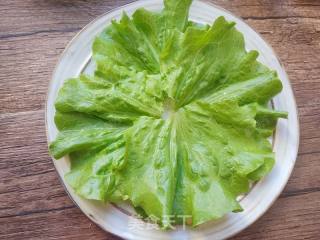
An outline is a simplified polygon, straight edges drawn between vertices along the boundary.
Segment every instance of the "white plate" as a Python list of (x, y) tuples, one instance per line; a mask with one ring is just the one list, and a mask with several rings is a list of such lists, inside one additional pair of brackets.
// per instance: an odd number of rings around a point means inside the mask
[[(69, 162), (67, 157), (58, 161), (52, 160), (70, 197), (88, 217), (103, 229), (116, 235), (129, 239), (225, 239), (239, 232), (254, 222), (271, 206), (283, 189), (292, 171), (297, 155), (299, 139), (299, 130), (296, 106), (292, 90), (286, 73), (272, 49), (259, 35), (244, 22), (227, 11), (217, 6), (200, 1), (194, 1), (190, 10), (190, 19), (203, 23), (211, 23), (219, 16), (223, 15), (227, 20), (237, 22), (236, 28), (244, 34), (247, 50), (255, 49), (260, 52), (259, 61), (277, 71), (283, 84), (283, 91), (273, 99), (274, 109), (288, 111), (288, 120), (281, 119), (278, 123), (273, 143), (276, 156), (276, 163), (271, 173), (255, 185), (252, 189), (241, 201), (244, 212), (228, 214), (222, 219), (204, 224), (196, 228), (188, 228), (184, 230), (181, 226), (171, 231), (164, 231), (150, 228), (145, 228), (137, 223), (130, 215), (131, 210), (125, 206), (117, 206), (86, 200), (76, 195), (74, 191), (65, 183), (63, 175), (69, 171)], [(154, 11), (160, 11), (163, 7), (162, 0), (140, 0), (109, 12), (99, 17), (84, 28), (69, 44), (63, 53), (57, 65), (49, 86), (46, 113), (46, 121), (48, 142), (53, 141), (58, 133), (54, 123), (54, 103), (58, 91), (65, 79), (77, 76), (82, 72), (90, 73), (94, 69), (91, 60), (91, 47), (94, 37), (98, 34), (110, 23), (111, 19), (119, 19), (124, 10), (130, 15), (138, 8), (142, 7)]]

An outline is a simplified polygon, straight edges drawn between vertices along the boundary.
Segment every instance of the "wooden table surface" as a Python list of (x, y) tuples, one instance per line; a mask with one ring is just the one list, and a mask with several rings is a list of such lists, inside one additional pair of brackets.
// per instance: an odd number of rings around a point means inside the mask
[[(78, 31), (97, 16), (116, 7), (131, 1), (125, 0), (0, 0), (0, 239), (119, 239), (111, 234), (106, 233), (87, 219), (68, 197), (59, 181), (58, 177), (47, 151), (44, 113), (46, 93), (49, 80), (59, 56), (67, 44)], [(293, 87), (300, 113), (301, 134), (299, 154), (294, 171), (285, 189), (279, 198), (263, 217), (250, 227), (238, 235), (233, 239), (320, 239), (320, 75), (320, 0), (218, 0), (214, 2), (240, 16), (263, 36), (274, 48), (285, 66)]]

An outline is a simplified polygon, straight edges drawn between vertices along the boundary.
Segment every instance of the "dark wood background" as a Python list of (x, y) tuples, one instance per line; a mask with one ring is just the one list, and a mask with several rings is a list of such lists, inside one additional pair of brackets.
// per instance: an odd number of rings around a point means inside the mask
[[(97, 16), (116, 7), (131, 1), (125, 0), (0, 0), (0, 239), (119, 239), (104, 232), (87, 219), (68, 197), (60, 183), (47, 151), (44, 116), (45, 98), (50, 77), (59, 56), (68, 42), (78, 31)], [(267, 213), (253, 225), (238, 235), (233, 239), (320, 239), (320, 75), (320, 0), (218, 0), (212, 1), (240, 16), (251, 26), (263, 35), (275, 49), (286, 68), (293, 86), (300, 113), (301, 134), (299, 156), (293, 173), (283, 193)]]

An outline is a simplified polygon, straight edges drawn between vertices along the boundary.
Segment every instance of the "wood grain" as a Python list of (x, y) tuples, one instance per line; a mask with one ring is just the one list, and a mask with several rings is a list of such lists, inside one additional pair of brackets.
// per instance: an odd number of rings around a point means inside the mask
[[(0, 5), (0, 239), (119, 239), (103, 231), (87, 219), (68, 197), (59, 181), (48, 153), (45, 133), (44, 110), (47, 86), (56, 61), (66, 45), (79, 30), (98, 15), (129, 2), (125, 0), (102, 1), (98, 0), (1, 0)], [(259, 221), (232, 239), (320, 239), (320, 134), (318, 130), (320, 123), (320, 2), (316, 0), (236, 0), (230, 1), (218, 0), (213, 2), (244, 18), (246, 22), (263, 35), (276, 51), (286, 69), (293, 86), (300, 114), (301, 134), (299, 156), (293, 173), (283, 193), (267, 213)]]

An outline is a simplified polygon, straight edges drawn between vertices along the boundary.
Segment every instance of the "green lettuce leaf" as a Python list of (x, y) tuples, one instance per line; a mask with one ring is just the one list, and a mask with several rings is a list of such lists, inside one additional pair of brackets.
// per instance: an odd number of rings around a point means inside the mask
[(157, 76), (154, 81), (152, 76), (147, 76), (142, 73), (138, 73), (132, 78), (126, 79), (120, 83), (112, 84), (104, 80), (100, 80), (101, 84), (96, 83), (100, 78), (84, 76), (67, 80), (59, 92), (59, 96), (55, 104), (56, 109), (61, 112), (80, 112), (96, 116), (103, 119), (121, 122), (125, 122), (132, 121), (141, 115), (154, 116), (161, 116), (161, 107), (156, 104), (155, 96), (148, 96), (148, 92), (152, 92), (154, 87), (149, 82), (157, 81)]
[[(139, 206), (148, 214), (160, 219), (164, 216), (172, 214), (173, 201), (175, 190), (177, 163), (177, 154), (176, 131), (172, 121), (147, 117), (141, 117), (126, 134), (126, 153), (127, 165), (130, 167), (123, 170), (123, 193), (128, 196), (134, 206)], [(169, 223), (163, 222), (164, 227)]]
[(179, 174), (177, 185), (178, 186), (175, 203), (176, 207), (174, 210), (176, 215), (181, 215), (186, 214), (192, 216), (192, 221), (193, 225), (197, 225), (211, 219), (216, 219), (221, 217), (226, 213), (232, 211), (240, 211), (241, 207), (236, 200), (237, 196), (248, 191), (249, 183), (254, 172), (265, 165), (273, 165), (274, 159), (270, 143), (264, 138), (256, 128), (256, 122), (255, 118), (257, 113), (255, 109), (248, 105), (240, 107), (234, 102), (227, 102), (210, 105), (196, 102), (180, 109), (175, 115), (177, 125), (178, 145), (178, 163)]
[(56, 110), (55, 121), (59, 134), (49, 147), (51, 154), (57, 159), (69, 154), (71, 169), (65, 178), (75, 192), (84, 198), (112, 202), (129, 201), (137, 211), (148, 217), (153, 217), (165, 228), (169, 228), (172, 222), (168, 217), (172, 216), (177, 224), (188, 218), (188, 223), (194, 226), (223, 216), (229, 212), (237, 212), (243, 210), (236, 197), (249, 191), (251, 183), (259, 180), (270, 172), (275, 162), (272, 146), (269, 140), (279, 118), (287, 118), (287, 113), (268, 108), (269, 101), (282, 90), (282, 85), (276, 73), (257, 61), (258, 51), (246, 51), (243, 35), (236, 29), (235, 24), (220, 17), (211, 25), (204, 25), (187, 20), (192, 0), (165, 0), (163, 12), (151, 12), (145, 9), (139, 9), (130, 17), (124, 13), (119, 21), (114, 20), (94, 41), (92, 50), (96, 68), (92, 76), (83, 75), (66, 81), (60, 90), (55, 105)]
[(167, 71), (164, 73), (169, 82), (169, 96), (176, 99), (178, 106), (183, 106), (201, 97), (209, 95), (214, 91), (230, 85), (255, 78), (265, 74), (274, 74), (264, 66), (256, 61), (259, 52), (254, 51), (246, 52), (243, 35), (235, 29), (233, 22), (227, 22), (223, 17), (219, 17), (209, 29), (202, 29), (191, 27), (188, 28), (183, 36), (179, 38), (180, 42), (176, 48), (180, 50), (170, 62), (170, 66), (166, 66)]

